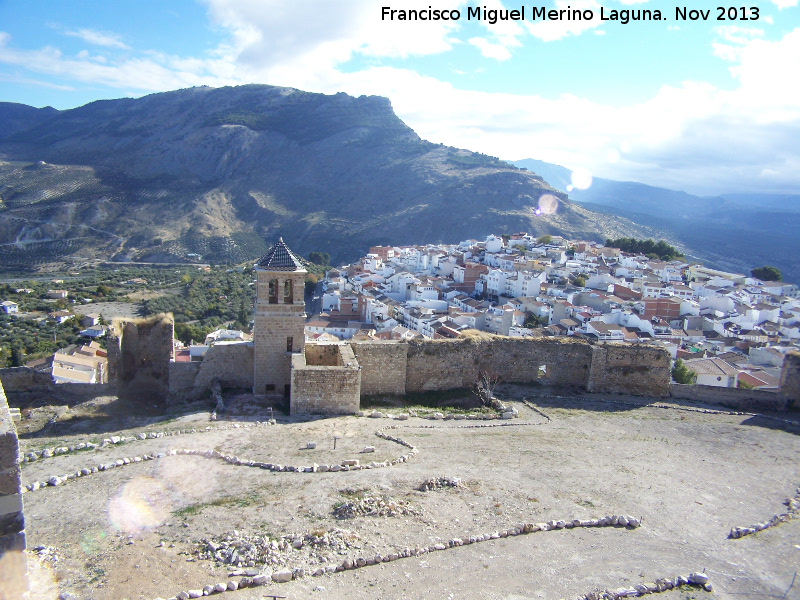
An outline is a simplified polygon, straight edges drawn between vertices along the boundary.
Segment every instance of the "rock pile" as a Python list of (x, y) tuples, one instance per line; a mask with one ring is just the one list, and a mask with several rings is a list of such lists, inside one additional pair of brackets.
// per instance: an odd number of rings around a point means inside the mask
[(461, 479), (454, 477), (438, 477), (436, 478), (431, 478), (424, 481), (419, 487), (419, 491), (428, 491), (461, 486)]
[(747, 527), (735, 527), (730, 530), (729, 539), (737, 539), (778, 525), (796, 518), (800, 510), (800, 488), (797, 488), (794, 498), (787, 498), (783, 503), (788, 507), (788, 511), (774, 516), (768, 521)]
[[(325, 563), (334, 560), (335, 556), (359, 545), (360, 539), (355, 533), (345, 529), (334, 529), (330, 531), (320, 530), (274, 537), (267, 535), (247, 535), (237, 531), (230, 533), (219, 539), (202, 539), (193, 553), (199, 560), (214, 560), (219, 565), (228, 565), (238, 568), (253, 568), (263, 566), (273, 568), (298, 568), (303, 565)], [(238, 574), (256, 576), (260, 571), (256, 570), (250, 574), (249, 570)]]
[(334, 507), (333, 512), (334, 516), (338, 519), (349, 519), (361, 516), (392, 517), (401, 516), (418, 516), (422, 514), (421, 510), (402, 500), (387, 498), (363, 497), (337, 503)]

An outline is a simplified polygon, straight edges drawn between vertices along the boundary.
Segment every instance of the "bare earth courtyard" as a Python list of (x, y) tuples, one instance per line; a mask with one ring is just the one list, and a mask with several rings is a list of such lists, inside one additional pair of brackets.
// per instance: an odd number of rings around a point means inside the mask
[[(732, 527), (759, 524), (782, 512), (800, 484), (800, 427), (758, 417), (655, 407), (665, 402), (621, 396), (557, 396), (538, 388), (508, 386), (500, 392), (520, 413), (514, 421), (342, 418), (307, 420), (278, 418), (277, 425), (255, 424), (262, 416), (235, 416), (211, 422), (207, 411), (174, 417), (61, 418), (41, 431), (26, 418), (19, 424), (21, 454), (123, 436), (130, 441), (42, 458), (22, 465), (23, 485), (119, 461), (128, 463), (24, 494), (26, 527), (35, 587), (100, 600), (171, 598), (183, 591), (287, 569), (303, 569), (304, 575), (286, 583), (244, 588), (230, 593), (231, 598), (251, 599), (273, 594), (289, 598), (374, 599), (416, 598), (553, 599), (574, 597), (597, 590), (624, 588), (705, 570), (715, 587), (712, 595), (696, 587), (660, 593), (661, 598), (800, 598), (800, 582), (789, 588), (800, 563), (800, 523), (796, 519), (740, 539), (727, 538)], [(525, 523), (583, 520), (626, 514), (641, 520), (641, 527), (573, 527), (497, 538), (421, 554), (417, 550), (506, 530)], [(276, 465), (339, 465), (348, 460), (379, 464), (405, 456), (410, 459), (388, 466), (336, 472), (283, 472), (246, 465), (249, 460)], [(311, 576), (345, 562), (410, 553), (414, 555), (353, 570)], [(416, 448), (419, 452), (375, 434), (382, 431)], [(149, 432), (183, 432), (178, 435), (138, 439)], [(422, 491), (423, 482), (440, 477), (441, 486)], [(80, 415), (80, 405), (67, 412)]]

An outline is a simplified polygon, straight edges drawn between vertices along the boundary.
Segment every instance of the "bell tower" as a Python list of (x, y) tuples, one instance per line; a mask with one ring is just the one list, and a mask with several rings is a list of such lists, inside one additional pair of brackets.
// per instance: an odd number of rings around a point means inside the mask
[(291, 357), (293, 353), (302, 353), (304, 348), (304, 329), (305, 323), (304, 286), (306, 271), (299, 260), (281, 239), (256, 264), (257, 283), (254, 322), (254, 395), (280, 395), (288, 398), (290, 393), (290, 381)]

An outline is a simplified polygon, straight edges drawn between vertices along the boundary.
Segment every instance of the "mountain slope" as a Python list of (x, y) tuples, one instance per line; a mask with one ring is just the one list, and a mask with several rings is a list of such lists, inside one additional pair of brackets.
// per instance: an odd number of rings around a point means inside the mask
[[(589, 209), (629, 219), (639, 225), (661, 231), (670, 239), (678, 242), (690, 255), (716, 267), (747, 273), (753, 268), (767, 264), (778, 267), (786, 280), (800, 283), (800, 218), (800, 195), (740, 194), (726, 194), (716, 197), (702, 197), (634, 182), (623, 182), (595, 177), (589, 189), (568, 191), (570, 198)], [(535, 159), (524, 159), (513, 164), (540, 173), (557, 189), (567, 191), (571, 183), (571, 170)]]
[[(258, 256), (268, 242), (282, 234), (299, 253), (322, 249), (338, 260), (355, 258), (371, 244), (453, 241), (500, 231), (525, 230), (538, 234), (553, 233), (599, 239), (607, 235), (645, 235), (653, 229), (579, 208), (538, 176), (491, 157), (423, 141), (395, 115), (387, 98), (313, 94), (287, 88), (254, 85), (231, 88), (195, 88), (131, 99), (99, 101), (68, 111), (21, 110), (0, 104), (0, 120), (15, 118), (15, 127), (0, 133), (0, 255), (5, 265), (28, 266), (72, 254), (128, 260), (183, 261), (190, 252), (212, 261), (243, 260)], [(533, 213), (542, 194), (554, 195), (561, 202), (556, 215), (537, 216)], [(22, 124), (19, 115), (30, 117)]]

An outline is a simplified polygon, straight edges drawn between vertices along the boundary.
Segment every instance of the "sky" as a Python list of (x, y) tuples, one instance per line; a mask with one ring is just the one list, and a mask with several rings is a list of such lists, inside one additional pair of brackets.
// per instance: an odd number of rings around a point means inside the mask
[[(585, 175), (641, 182), (704, 195), (732, 192), (800, 193), (800, 0), (764, 0), (726, 4), (704, 0), (682, 0), (681, 4), (650, 0), (557, 0), (528, 4), (505, 0), (467, 3), (459, 0), (164, 0), (0, 0), (0, 101), (69, 109), (100, 99), (132, 97), (199, 85), (219, 86), (262, 83), (316, 92), (388, 96), (397, 114), (424, 139), (512, 160), (532, 158), (563, 165)], [(459, 11), (459, 20), (403, 20), (383, 18), (383, 8)], [(525, 20), (467, 19), (469, 7), (493, 10), (525, 10)], [(580, 10), (584, 19), (534, 19), (533, 8)], [(654, 15), (659, 10), (662, 20), (632, 20), (633, 15)], [(609, 18), (629, 10), (629, 23)], [(687, 19), (680, 19), (675, 8), (686, 9)]]

